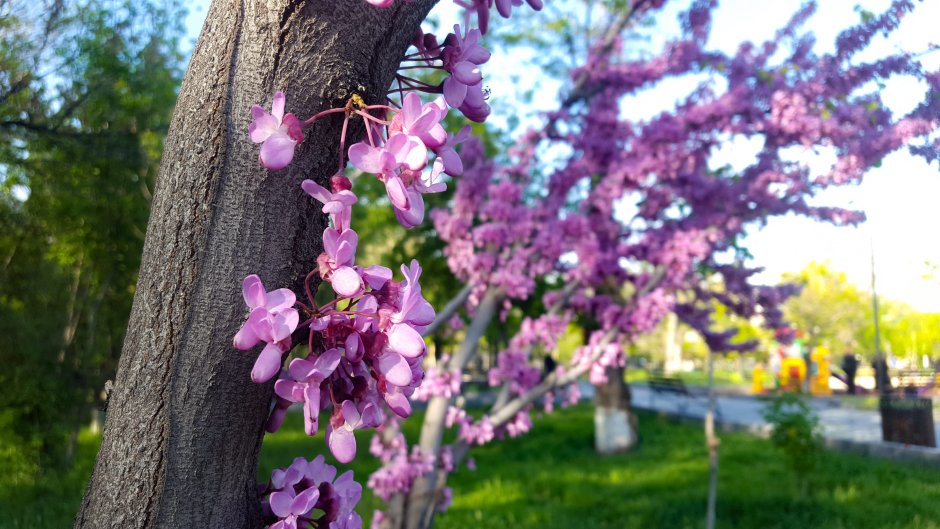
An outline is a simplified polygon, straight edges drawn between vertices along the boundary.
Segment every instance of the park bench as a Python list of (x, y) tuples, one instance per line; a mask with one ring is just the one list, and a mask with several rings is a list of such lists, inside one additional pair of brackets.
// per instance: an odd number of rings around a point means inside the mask
[(898, 372), (898, 388), (902, 393), (912, 395), (920, 395), (932, 389), (936, 386), (937, 378), (937, 374), (935, 370), (929, 369), (924, 370), (911, 369), (907, 370), (902, 370)]
[[(684, 415), (690, 403), (700, 402), (703, 406), (707, 408), (707, 395), (704, 399), (700, 399), (701, 395), (694, 394), (690, 391), (681, 378), (667, 376), (659, 374), (651, 373), (648, 379), (648, 386), (650, 390), (650, 407), (652, 410), (653, 400), (654, 396), (658, 394), (667, 395), (672, 395), (678, 398), (679, 413)], [(715, 413), (718, 418), (722, 416), (716, 399), (715, 408)]]

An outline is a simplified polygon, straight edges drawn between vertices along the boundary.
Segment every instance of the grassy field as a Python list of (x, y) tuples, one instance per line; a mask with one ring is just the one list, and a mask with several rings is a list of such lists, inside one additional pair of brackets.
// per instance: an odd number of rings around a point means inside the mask
[[(705, 449), (700, 428), (645, 414), (640, 416), (642, 443), (632, 454), (601, 458), (592, 453), (592, 408), (583, 405), (537, 420), (532, 435), (491, 445), (475, 452), (478, 471), (460, 470), (452, 477), (455, 501), (450, 510), (437, 519), (437, 529), (480, 527), (533, 528), (703, 528), (706, 487)], [(723, 434), (718, 504), (718, 527), (739, 529), (804, 528), (940, 529), (940, 471), (843, 454), (829, 453), (812, 479), (811, 493), (800, 498), (792, 475), (767, 441), (740, 434)], [(35, 481), (0, 481), (0, 528), (69, 528), (92, 463), (97, 437), (83, 435), (77, 467), (67, 475)], [(323, 449), (322, 438), (313, 440), (303, 436), (295, 413), (284, 430), (266, 440), (260, 463), (264, 478), (273, 467), (288, 465), (297, 454), (309, 457)], [(361, 462), (353, 469), (363, 481), (375, 464), (367, 454), (368, 436), (360, 437)], [(367, 523), (378, 503), (367, 493), (359, 509)], [(408, 433), (414, 434), (419, 422), (413, 419)]]
[[(739, 373), (735, 371), (729, 371), (719, 370), (715, 372), (715, 387), (720, 388), (743, 387), (750, 387), (750, 379), (746, 379)], [(669, 375), (682, 379), (683, 383), (689, 386), (707, 386), (707, 372), (703, 371), (692, 371)], [(626, 373), (626, 381), (629, 383), (639, 382), (644, 384), (649, 378), (649, 371), (638, 369), (628, 369)]]

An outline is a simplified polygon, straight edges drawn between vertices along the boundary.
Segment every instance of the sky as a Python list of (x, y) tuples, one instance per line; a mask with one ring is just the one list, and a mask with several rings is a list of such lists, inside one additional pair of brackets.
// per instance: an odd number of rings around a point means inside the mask
[[(860, 185), (826, 191), (816, 198), (815, 203), (863, 210), (869, 219), (857, 228), (840, 228), (793, 216), (770, 219), (766, 226), (749, 234), (743, 241), (754, 257), (752, 264), (766, 269), (757, 279), (765, 283), (776, 283), (784, 273), (799, 271), (812, 261), (828, 262), (860, 288), (870, 291), (873, 253), (879, 297), (904, 302), (921, 311), (940, 312), (940, 273), (929, 279), (927, 261), (940, 264), (940, 168), (899, 151), (886, 158), (880, 168), (871, 170)], [(802, 4), (802, 0), (722, 0), (715, 14), (709, 45), (729, 53), (745, 40), (759, 42), (770, 38)], [(494, 96), (514, 100), (538, 80), (538, 93), (526, 113), (534, 117), (538, 110), (551, 109), (561, 84), (557, 81), (546, 80), (522, 52), (508, 57), (495, 54), (483, 70)], [(897, 50), (925, 51), (932, 35), (937, 39), (940, 1), (918, 2), (918, 7), (888, 39), (879, 36), (858, 58), (864, 61)], [(857, 4), (876, 13), (883, 11), (891, 0), (825, 0), (805, 27), (817, 36), (817, 51), (832, 51), (837, 33), (860, 19), (854, 8)], [(651, 116), (671, 107), (688, 90), (681, 82), (638, 96), (626, 110), (633, 117)], [(887, 106), (897, 114), (910, 110), (923, 95), (923, 86), (901, 80), (888, 82), (883, 93)], [(655, 32), (651, 33), (650, 49), (657, 49), (680, 31), (676, 16), (689, 4), (688, 0), (672, 0), (658, 17)], [(184, 47), (191, 49), (206, 15), (208, 0), (192, 1), (186, 23), (187, 35)], [(732, 144), (714, 156), (726, 163), (746, 163), (749, 153), (747, 144)], [(457, 13), (451, 3), (443, 0), (436, 9), (445, 28)], [(940, 51), (923, 58), (927, 67), (940, 68)]]

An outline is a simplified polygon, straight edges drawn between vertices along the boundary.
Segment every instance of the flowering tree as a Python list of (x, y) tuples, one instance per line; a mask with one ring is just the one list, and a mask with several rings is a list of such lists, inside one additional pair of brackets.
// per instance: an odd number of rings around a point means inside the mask
[[(661, 54), (644, 60), (625, 60), (620, 35), (631, 14), (621, 12), (593, 46), (585, 65), (572, 73), (572, 87), (541, 127), (524, 136), (503, 163), (487, 160), (479, 146), (469, 142), (461, 153), (464, 166), (452, 207), (432, 213), (453, 272), (470, 286), (455, 301), (467, 298), (469, 320), (462, 343), (443, 365), (429, 371), (418, 395), (430, 399), (419, 445), (410, 450), (392, 423), (373, 444), (386, 464), (369, 482), (390, 505), (376, 517), (382, 527), (429, 527), (436, 511), (448, 503), (447, 477), (473, 446), (524, 433), (531, 425), (529, 414), (537, 402), (551, 410), (559, 390), (585, 372), (600, 388), (596, 435), (601, 449), (627, 449), (637, 437), (623, 378), (624, 346), (671, 311), (700, 332), (714, 352), (745, 350), (754, 344), (734, 341), (734, 332), (712, 330), (710, 315), (716, 302), (744, 317), (761, 316), (768, 327), (783, 327), (779, 305), (794, 289), (752, 285), (752, 270), (736, 242), (746, 228), (774, 215), (793, 213), (837, 224), (853, 224), (864, 218), (856, 212), (813, 204), (812, 197), (824, 188), (856, 182), (888, 153), (903, 147), (930, 160), (936, 160), (940, 75), (922, 68), (916, 55), (904, 52), (866, 63), (856, 57), (877, 32), (892, 31), (914, 4), (898, 0), (882, 15), (863, 13), (862, 23), (841, 33), (835, 53), (818, 55), (801, 27), (815, 7), (807, 4), (769, 43), (744, 45), (732, 56), (706, 48), (712, 2), (700, 1), (686, 14), (683, 38), (668, 44)], [(538, 284), (550, 290), (543, 297), (544, 315), (529, 314), (490, 372), (490, 383), (501, 390), (495, 406), (476, 420), (455, 404), (462, 377), (486, 328), (514, 303), (532, 297)], [(702, 74), (705, 80), (673, 110), (646, 120), (630, 120), (614, 109), (629, 96), (667, 79)], [(870, 85), (893, 76), (913, 76), (926, 84), (923, 102), (906, 115), (893, 116)], [(551, 351), (568, 322), (578, 320), (589, 336), (570, 364), (544, 378), (533, 362), (533, 350)], [(736, 139), (757, 140), (762, 147), (751, 162), (740, 168), (714, 166), (711, 155), (718, 147)], [(830, 157), (829, 169), (814, 174), (804, 159), (821, 154)], [(457, 428), (458, 443), (446, 447), (442, 442), (446, 428)], [(717, 441), (709, 436), (712, 466), (717, 466)]]
[[(730, 349), (729, 335), (708, 330), (708, 302), (716, 299), (743, 315), (761, 312), (774, 325), (784, 290), (752, 286), (741, 260), (723, 261), (746, 224), (789, 211), (837, 222), (858, 221), (847, 211), (810, 206), (805, 199), (824, 187), (857, 179), (884, 154), (924, 137), (918, 153), (935, 154), (937, 75), (922, 72), (913, 56), (899, 55), (873, 65), (852, 66), (850, 57), (876, 30), (891, 29), (910, 6), (906, 1), (848, 33), (835, 56), (817, 57), (795, 34), (807, 8), (778, 37), (794, 42), (788, 68), (770, 62), (776, 43), (727, 56), (705, 49), (711, 2), (697, 1), (686, 17), (684, 37), (651, 60), (624, 61), (622, 33), (633, 17), (663, 3), (639, 1), (616, 16), (573, 77), (572, 89), (541, 127), (524, 136), (500, 165), (488, 159), (466, 130), (446, 132), (441, 121), (452, 110), (475, 122), (489, 116), (481, 69), (490, 54), (481, 44), (493, 8), (506, 18), (522, 0), (457, 0), (468, 11), (464, 24), (442, 38), (418, 30), (433, 1), (372, 0), (342, 4), (324, 0), (273, 7), (213, 4), (184, 86), (163, 162), (130, 326), (102, 446), (77, 525), (178, 526), (361, 528), (355, 508), (362, 490), (350, 472), (339, 476), (323, 456), (296, 459), (257, 488), (253, 478), (263, 429), (278, 430), (289, 406), (302, 406), (305, 433), (319, 432), (321, 410), (327, 413), (324, 450), (343, 463), (357, 456), (356, 429), (378, 428), (370, 450), (386, 463), (367, 482), (389, 505), (373, 518), (380, 527), (429, 527), (438, 508), (447, 504), (446, 478), (472, 446), (527, 432), (534, 403), (554, 406), (554, 394), (588, 372), (595, 383), (622, 383), (623, 344), (654, 326), (669, 310), (702, 331), (713, 350)], [(454, 175), (457, 189), (452, 207), (433, 213), (454, 273), (468, 284), (457, 299), (437, 312), (422, 296), (420, 263), (402, 263), (400, 280), (385, 265), (356, 262), (358, 238), (350, 213), (359, 199), (344, 170), (347, 161), (382, 182), (400, 225), (413, 228), (425, 219), (424, 195), (444, 190), (443, 174)], [(476, 421), (453, 404), (461, 377), (485, 328), (515, 302), (533, 296), (537, 285), (545, 285), (544, 314), (528, 316), (489, 376), (501, 392), (492, 410)], [(663, 79), (703, 70), (724, 81), (725, 90), (703, 84), (677, 110), (640, 123), (623, 118), (611, 103)], [(908, 116), (896, 118), (883, 110), (876, 96), (856, 93), (863, 82), (897, 73), (912, 74), (933, 82), (927, 101)], [(442, 328), (465, 303), (472, 317), (461, 345), (443, 365), (424, 373), (425, 336)], [(571, 363), (542, 378), (529, 360), (536, 349), (551, 351), (566, 325), (577, 318), (591, 332)], [(766, 146), (753, 164), (735, 175), (708, 165), (710, 150), (732, 135), (761, 136)], [(827, 174), (814, 175), (781, 153), (793, 146), (831, 145), (838, 159)], [(411, 414), (411, 399), (430, 400), (419, 446), (408, 448), (396, 425)], [(406, 74), (413, 67), (443, 70), (444, 82), (434, 85)], [(636, 436), (622, 399), (608, 414), (625, 425), (629, 444)], [(442, 445), (444, 428), (458, 427), (460, 440), (453, 446)], [(624, 220), (617, 210), (632, 199), (638, 213)], [(703, 279), (721, 275), (721, 289)], [(273, 94), (270, 110), (258, 104)]]

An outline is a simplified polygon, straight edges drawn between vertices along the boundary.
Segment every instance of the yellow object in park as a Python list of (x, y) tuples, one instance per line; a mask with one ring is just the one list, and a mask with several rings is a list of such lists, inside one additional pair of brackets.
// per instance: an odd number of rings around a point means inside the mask
[(757, 364), (754, 368), (752, 374), (752, 394), (762, 394), (764, 391), (764, 379), (765, 373), (762, 364)]
[(827, 348), (823, 346), (817, 346), (811, 353), (811, 361), (814, 366), (812, 377), (810, 380), (810, 392), (814, 395), (831, 395), (831, 389), (829, 385), (830, 372), (829, 363), (829, 352)]
[(781, 361), (780, 381), (780, 385), (782, 389), (794, 391), (799, 391), (803, 380), (805, 379), (807, 370), (805, 361), (801, 358), (797, 357), (786, 357)]

